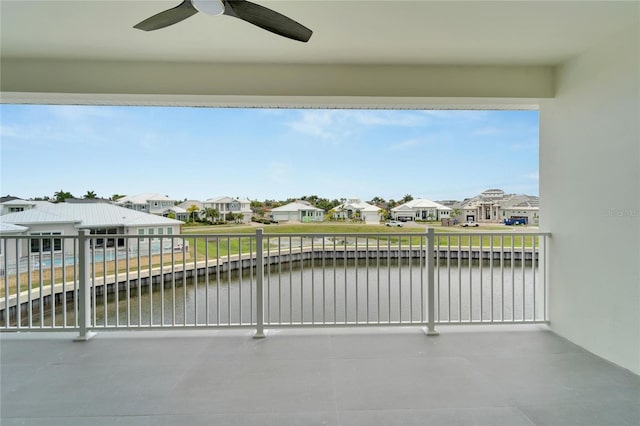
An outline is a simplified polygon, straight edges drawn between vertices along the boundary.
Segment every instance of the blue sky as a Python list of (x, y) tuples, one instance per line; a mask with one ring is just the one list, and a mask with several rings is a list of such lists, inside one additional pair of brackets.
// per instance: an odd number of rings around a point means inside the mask
[(25, 198), (49, 195), (62, 189), (80, 197), (90, 190), (103, 197), (119, 194), (132, 195), (145, 192), (161, 193), (176, 199), (205, 199), (225, 195), (261, 200), (270, 199), (280, 200), (314, 194), (331, 199), (346, 197), (400, 199), (406, 194), (436, 200), (471, 197), (489, 188), (500, 188), (508, 192), (538, 195), (538, 111), (485, 111), (230, 109), (146, 107), (0, 105), (1, 196), (9, 194)]

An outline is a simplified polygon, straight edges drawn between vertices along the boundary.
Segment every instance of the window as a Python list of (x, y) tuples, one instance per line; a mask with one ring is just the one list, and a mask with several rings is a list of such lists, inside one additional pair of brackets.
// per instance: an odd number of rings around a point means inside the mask
[(138, 235), (144, 235), (144, 229), (138, 229)]
[(158, 235), (162, 235), (164, 230), (163, 228), (158, 228)]
[(167, 229), (167, 234), (169, 235), (173, 234), (173, 228), (169, 227)]
[[(53, 251), (62, 251), (62, 240), (59, 238), (44, 238), (42, 239), (30, 239), (30, 253), (48, 252), (52, 252), (52, 241), (53, 243)], [(61, 232), (43, 232), (41, 233), (31, 233), (32, 236), (40, 236), (57, 235), (61, 235)]]
[(14, 212), (20, 212), (24, 211), (24, 207), (10, 207), (9, 210), (9, 212), (13, 213)]
[(154, 235), (154, 230), (153, 228), (149, 228), (148, 231), (148, 235)]
[[(105, 239), (101, 238), (96, 238), (98, 239), (92, 240), (92, 245), (94, 242), (96, 247), (112, 247), (116, 244), (116, 238), (109, 238)], [(118, 228), (98, 228), (90, 230), (90, 235), (111, 235), (118, 234)], [(117, 247), (124, 247), (124, 238), (117, 238)]]

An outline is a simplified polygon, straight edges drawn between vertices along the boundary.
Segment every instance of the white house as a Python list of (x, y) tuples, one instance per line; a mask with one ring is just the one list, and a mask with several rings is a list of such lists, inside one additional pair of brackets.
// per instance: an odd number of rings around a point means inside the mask
[(271, 220), (278, 222), (320, 222), (324, 220), (324, 210), (313, 206), (309, 203), (304, 201), (297, 201), (272, 209), (271, 212)]
[(228, 214), (231, 213), (236, 217), (241, 216), (241, 221), (248, 224), (251, 220), (252, 212), (250, 206), (250, 201), (247, 199), (234, 198), (226, 196), (221, 197), (213, 198), (204, 201), (203, 205), (204, 209), (216, 209), (220, 215), (220, 220), (226, 220)]
[(438, 221), (442, 219), (447, 219), (451, 217), (452, 210), (451, 208), (427, 199), (415, 199), (391, 209), (391, 214), (393, 219), (404, 221), (416, 221), (420, 220), (427, 221)]
[(539, 221), (539, 197), (519, 194), (507, 194), (503, 191), (499, 189), (489, 189), (472, 198), (464, 200), (459, 206), (462, 216), (459, 220), (492, 223), (501, 223), (506, 219), (515, 219), (526, 218), (528, 223), (537, 225)]
[(10, 264), (15, 262), (15, 253), (19, 253), (22, 252), (22, 241), (16, 239), (9, 240), (1, 237), (6, 236), (18, 236), (23, 235), (28, 229), (29, 227), (0, 222), (0, 271), (4, 271), (5, 265)]
[(155, 193), (143, 193), (138, 195), (126, 196), (118, 199), (115, 204), (119, 206), (138, 211), (157, 215), (166, 216), (173, 210), (171, 208), (175, 206), (176, 200), (172, 199), (167, 196)]
[(335, 207), (334, 218), (349, 219), (358, 218), (369, 224), (378, 224), (382, 219), (382, 215), (380, 212), (380, 208), (374, 205), (364, 202), (357, 198), (349, 198), (345, 203)]
[[(80, 229), (88, 229), (92, 235), (101, 235), (118, 234), (163, 236), (180, 234), (182, 222), (160, 216), (140, 212), (105, 203), (57, 203), (41, 203), (33, 208), (0, 216), (0, 229), (2, 235), (16, 235), (53, 236), (50, 240), (32, 239), (28, 247), (24, 246), (19, 248), (18, 253), (19, 257), (40, 253), (73, 252), (73, 241), (63, 239), (64, 236), (77, 236)], [(111, 247), (124, 245), (124, 240), (106, 239), (106, 241), (97, 240), (96, 243)], [(15, 261), (15, 250), (7, 251), (8, 261)]]
[(0, 215), (5, 215), (11, 213), (16, 213), (35, 208), (37, 206), (44, 206), (52, 204), (51, 202), (47, 201), (36, 201), (17, 199), (11, 200), (0, 203)]

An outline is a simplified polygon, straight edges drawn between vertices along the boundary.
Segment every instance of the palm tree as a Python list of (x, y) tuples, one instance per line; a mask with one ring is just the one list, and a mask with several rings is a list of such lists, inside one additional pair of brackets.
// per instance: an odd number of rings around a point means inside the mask
[(198, 206), (194, 204), (192, 204), (187, 210), (191, 218), (191, 222), (195, 222), (195, 217), (196, 213), (200, 210)]
[(54, 198), (56, 203), (64, 202), (66, 199), (70, 198), (74, 198), (74, 196), (69, 192), (63, 191), (62, 189), (59, 191), (54, 193)]
[(378, 214), (380, 217), (382, 222), (386, 221), (388, 218), (389, 213), (388, 210), (384, 209), (380, 209), (378, 210)]
[(217, 221), (218, 217), (219, 219), (220, 214), (218, 210), (214, 208), (207, 208), (203, 211), (205, 211), (205, 217), (211, 219), (211, 222)]
[(412, 201), (414, 199), (412, 195), (408, 194), (406, 194), (400, 201), (401, 205), (402, 204)]
[(96, 193), (93, 191), (87, 191), (87, 192), (83, 197), (83, 198), (88, 199), (96, 199)]

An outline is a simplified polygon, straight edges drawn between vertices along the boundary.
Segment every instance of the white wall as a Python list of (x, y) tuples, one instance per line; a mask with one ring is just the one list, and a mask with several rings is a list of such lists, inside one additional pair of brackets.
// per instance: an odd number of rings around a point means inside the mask
[(541, 104), (540, 161), (541, 228), (552, 232), (549, 268), (550, 286), (549, 300), (551, 329), (581, 346), (636, 373), (640, 373), (640, 140), (640, 74), (639, 55), (640, 25), (635, 25), (602, 44), (594, 47), (558, 68), (556, 99)]

